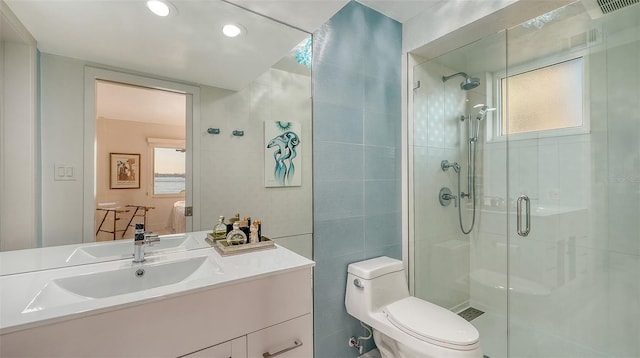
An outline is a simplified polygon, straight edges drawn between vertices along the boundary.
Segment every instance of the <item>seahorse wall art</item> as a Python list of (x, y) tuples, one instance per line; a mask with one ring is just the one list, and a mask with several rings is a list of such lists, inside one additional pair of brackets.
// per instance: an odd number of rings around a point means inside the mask
[(296, 122), (274, 121), (265, 121), (265, 187), (301, 186), (301, 161), (300, 150), (301, 140), (299, 135), (300, 131), (300, 123)]

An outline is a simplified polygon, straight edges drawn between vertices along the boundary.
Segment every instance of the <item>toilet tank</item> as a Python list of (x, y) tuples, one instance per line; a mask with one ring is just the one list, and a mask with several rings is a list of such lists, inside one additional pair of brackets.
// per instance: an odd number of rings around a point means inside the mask
[(409, 296), (407, 281), (402, 261), (384, 256), (376, 258), (353, 263), (348, 266), (348, 273), (346, 286), (345, 305), (348, 313), (362, 321), (367, 321), (366, 317), (379, 310), (390, 303)]

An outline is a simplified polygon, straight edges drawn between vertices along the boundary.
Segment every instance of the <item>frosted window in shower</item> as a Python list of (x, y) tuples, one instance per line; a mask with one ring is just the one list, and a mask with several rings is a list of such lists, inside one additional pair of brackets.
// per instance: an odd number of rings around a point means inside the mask
[(525, 72), (501, 79), (501, 93), (503, 118), (501, 131), (502, 135), (546, 131), (583, 126), (583, 58), (578, 58)]

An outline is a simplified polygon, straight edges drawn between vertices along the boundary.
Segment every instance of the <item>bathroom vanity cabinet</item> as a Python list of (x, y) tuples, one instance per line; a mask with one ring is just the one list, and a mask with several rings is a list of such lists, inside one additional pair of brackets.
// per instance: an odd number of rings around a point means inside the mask
[[(211, 274), (211, 282), (196, 288), (153, 297), (119, 306), (105, 307), (92, 311), (78, 312), (42, 321), (27, 323), (18, 327), (4, 329), (0, 338), (0, 357), (82, 357), (96, 356), (125, 357), (221, 357), (225, 358), (268, 357), (313, 357), (312, 280), (312, 261), (291, 256), (297, 263), (292, 265), (282, 264), (283, 259), (295, 254), (280, 247), (274, 250), (252, 253), (243, 257), (214, 257), (220, 264), (221, 272)], [(252, 260), (256, 268), (243, 267), (243, 260)], [(243, 271), (257, 270), (260, 274), (242, 275)], [(208, 255), (218, 255), (207, 249)], [(195, 255), (193, 250), (187, 255)]]
[(182, 357), (191, 358), (228, 358), (247, 357), (247, 344), (246, 335), (227, 342), (226, 342), (188, 354)]

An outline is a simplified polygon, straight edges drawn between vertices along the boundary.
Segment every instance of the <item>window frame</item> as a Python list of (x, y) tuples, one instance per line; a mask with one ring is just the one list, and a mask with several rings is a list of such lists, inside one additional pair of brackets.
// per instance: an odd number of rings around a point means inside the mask
[[(155, 148), (169, 148), (186, 150), (186, 141), (178, 139), (154, 138), (147, 138), (150, 162), (147, 167), (150, 168), (148, 172), (149, 173), (148, 188), (147, 195), (152, 198), (186, 198), (186, 182), (185, 185), (185, 192), (181, 194), (155, 194)], [(185, 176), (187, 171), (186, 154), (185, 156)]]
[(509, 67), (509, 76), (513, 76), (551, 66), (580, 58), (582, 59), (582, 111), (583, 121), (581, 126), (569, 127), (513, 134), (502, 134), (503, 115), (502, 110), (502, 98), (501, 81), (507, 77), (506, 70), (502, 70), (487, 74), (487, 83), (490, 83), (493, 88), (489, 89), (489, 93), (492, 93), (496, 103), (493, 107), (497, 108), (491, 121), (487, 122), (486, 140), (488, 143), (495, 142), (503, 142), (507, 140), (523, 140), (589, 134), (590, 132), (590, 119), (589, 90), (590, 86), (588, 73), (589, 63), (588, 49), (583, 49), (578, 51), (574, 51), (560, 55), (550, 56), (514, 66)]

